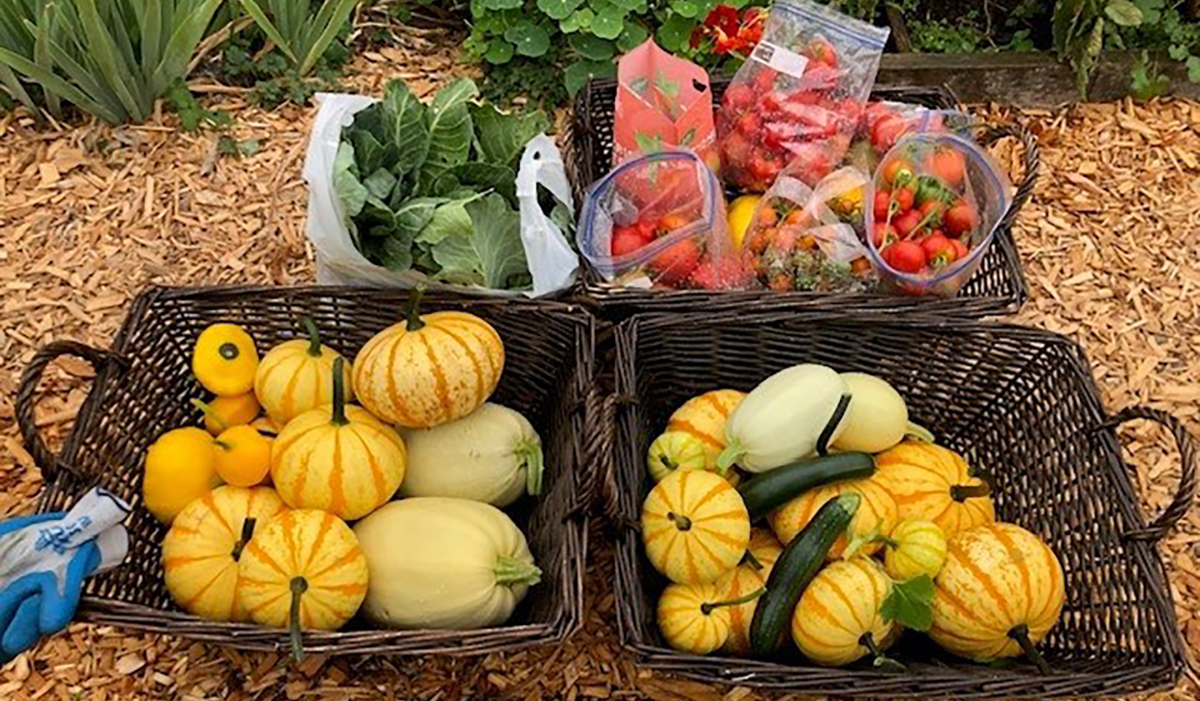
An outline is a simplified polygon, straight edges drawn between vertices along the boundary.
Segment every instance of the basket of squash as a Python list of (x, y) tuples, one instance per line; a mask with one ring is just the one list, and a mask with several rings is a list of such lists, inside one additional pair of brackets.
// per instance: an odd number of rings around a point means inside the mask
[[(1015, 326), (834, 314), (731, 314), (638, 316), (617, 328), (616, 392), (605, 405), (615, 448), (604, 485), (607, 513), (618, 534), (615, 599), (623, 642), (645, 665), (708, 681), (820, 695), (937, 698), (1041, 698), (1124, 695), (1172, 686), (1184, 669), (1183, 647), (1163, 567), (1153, 545), (1184, 516), (1196, 491), (1196, 444), (1181, 423), (1160, 411), (1135, 407), (1111, 416), (1103, 410), (1081, 349), (1063, 336)], [(1151, 419), (1169, 428), (1182, 454), (1181, 484), (1171, 505), (1153, 521), (1145, 520), (1113, 429), (1131, 419)]]
[[(47, 481), (39, 510), (59, 509), (97, 482), (132, 504), (130, 556), (122, 566), (89, 582), (80, 609), (82, 619), (252, 649), (331, 654), (480, 654), (561, 640), (580, 624), (588, 494), (582, 470), (596, 443), (588, 438), (593, 355), (592, 319), (576, 307), (544, 301), (477, 299), (452, 294), (316, 287), (151, 289), (138, 296), (111, 350), (57, 342), (40, 351), (25, 374), (16, 409), (21, 430)], [(62, 453), (52, 454), (38, 436), (33, 412), (38, 381), (50, 361), (63, 354), (84, 358), (97, 369), (94, 384)]]

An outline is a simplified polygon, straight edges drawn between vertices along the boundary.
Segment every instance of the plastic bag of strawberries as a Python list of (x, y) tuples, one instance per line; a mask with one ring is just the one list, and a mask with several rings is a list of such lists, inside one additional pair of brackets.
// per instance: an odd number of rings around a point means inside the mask
[(728, 184), (745, 191), (765, 192), (785, 167), (806, 184), (814, 186), (841, 164), (859, 124), (876, 75), (889, 30), (864, 23), (808, 0), (779, 0), (769, 14), (763, 37), (748, 60), (743, 64), (724, 93), (716, 121), (722, 159), (722, 175)]

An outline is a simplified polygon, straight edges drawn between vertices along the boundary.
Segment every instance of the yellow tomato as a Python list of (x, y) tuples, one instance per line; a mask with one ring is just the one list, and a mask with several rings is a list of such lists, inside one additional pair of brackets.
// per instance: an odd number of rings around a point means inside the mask
[(728, 206), (727, 219), (729, 229), (735, 248), (740, 248), (753, 216), (761, 197), (754, 195), (746, 195), (737, 198)]

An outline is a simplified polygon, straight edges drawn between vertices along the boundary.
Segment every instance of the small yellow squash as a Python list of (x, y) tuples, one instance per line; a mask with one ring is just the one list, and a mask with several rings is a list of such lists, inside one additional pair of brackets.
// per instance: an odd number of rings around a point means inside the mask
[(884, 566), (888, 575), (897, 581), (905, 581), (923, 575), (927, 575), (932, 578), (937, 576), (945, 562), (947, 554), (947, 539), (941, 528), (931, 521), (921, 520), (906, 520), (900, 522), (886, 541)]
[(259, 359), (253, 338), (241, 327), (233, 324), (221, 323), (207, 327), (199, 336), (193, 351), (192, 364), (193, 373), (204, 388), (217, 395), (224, 396), (242, 395), (252, 390)]
[(215, 470), (215, 450), (212, 436), (202, 429), (190, 427), (167, 432), (158, 438), (146, 452), (143, 485), (143, 497), (146, 508), (162, 523), (169, 524), (190, 503), (206, 494), (219, 483)]
[(876, 457), (877, 478), (884, 481), (895, 498), (901, 520), (932, 520), (950, 537), (962, 530), (995, 521), (995, 514), (987, 483), (972, 475), (964, 458), (952, 450), (930, 443), (908, 440)]
[(881, 613), (884, 602), (891, 593), (893, 585), (891, 580), (874, 560), (860, 556), (830, 564), (820, 571), (804, 591), (793, 614), (792, 635), (797, 646), (808, 659), (821, 666), (841, 666), (849, 664), (869, 654), (877, 657), (892, 644), (899, 632), (895, 623), (886, 621)]
[(1037, 536), (1015, 525), (1003, 523), (990, 523), (959, 532), (950, 538), (946, 563), (936, 578), (932, 604), (932, 625), (928, 634), (947, 651), (972, 660), (985, 661), (1025, 654), (1044, 670), (1049, 670), (1035, 648), (1059, 620), (1065, 597), (1063, 569), (1054, 552)]
[(242, 487), (250, 487), (261, 483), (269, 473), (271, 462), (271, 440), (261, 434), (249, 424), (232, 427), (221, 433), (213, 442), (216, 448), (214, 465), (216, 473), (225, 483)]
[[(304, 318), (302, 322), (309, 336), (307, 340), (290, 340), (275, 346), (262, 359), (255, 376), (254, 391), (268, 416), (278, 423), (285, 424), (301, 414), (332, 402), (332, 390), (333, 364), (340, 354), (321, 343), (319, 331), (312, 319)], [(350, 367), (343, 368), (347, 402), (354, 399)]]
[(745, 397), (746, 393), (730, 389), (722, 389), (708, 392), (690, 399), (672, 413), (668, 421), (667, 431), (688, 433), (703, 443), (706, 460), (706, 469), (712, 471), (717, 469), (717, 459), (726, 446), (725, 429), (728, 418)]
[(649, 449), (647, 459), (648, 470), (655, 481), (659, 481), (672, 472), (678, 470), (705, 470), (708, 462), (703, 443), (693, 435), (680, 431), (668, 431), (655, 438)]
[[(875, 536), (888, 536), (898, 521), (897, 505), (891, 494), (883, 484), (873, 478), (864, 478), (834, 482), (812, 489), (771, 512), (768, 519), (775, 534), (784, 545), (790, 542), (808, 523), (825, 503), (845, 493), (856, 493), (862, 500), (847, 532), (856, 538), (865, 539), (855, 553), (869, 555), (878, 551), (882, 544)], [(827, 556), (831, 560), (841, 558), (845, 555), (848, 544), (847, 534), (842, 534), (830, 549)]]
[(428, 428), (466, 416), (483, 404), (495, 390), (504, 366), (505, 356), (503, 344), (497, 331), (483, 319), (465, 312), (448, 311), (419, 315), (418, 308), (421, 292), (419, 288), (414, 293), (407, 320), (378, 333), (361, 349), (354, 363), (353, 386), (361, 404), (374, 415), (389, 423), (411, 428)]
[(713, 582), (738, 564), (746, 552), (750, 537), (749, 514), (741, 497), (725, 478), (707, 471), (675, 471), (656, 484), (644, 502), (642, 516), (642, 533), (647, 555), (652, 564), (672, 581), (684, 583)]
[(162, 549), (165, 584), (173, 600), (184, 610), (208, 620), (244, 622), (249, 619), (237, 595), (239, 576), (239, 560), (255, 529), (286, 508), (274, 490), (266, 487), (249, 488), (230, 486), (221, 486), (191, 503), (178, 514), (163, 541)]
[(658, 624), (666, 642), (674, 649), (692, 654), (705, 655), (722, 647), (726, 642), (731, 630), (730, 609), (755, 600), (765, 591), (761, 587), (749, 594), (733, 600), (725, 600), (718, 585), (710, 583), (704, 584), (686, 584), (674, 583), (668, 585), (660, 597), (657, 612)]
[(309, 411), (290, 422), (272, 443), (271, 460), (271, 477), (281, 497), (292, 508), (320, 509), (333, 513), (344, 520), (355, 520), (363, 517), (391, 499), (403, 479), (406, 466), (406, 451), (403, 441), (393, 428), (382, 423), (363, 408), (345, 405), (342, 392), (343, 378), (341, 367), (343, 359), (335, 359), (333, 378), (333, 405)]
[[(717, 588), (724, 600), (735, 600), (765, 587), (772, 568), (782, 552), (782, 545), (767, 528), (752, 528), (750, 543), (746, 555), (738, 566), (718, 579)], [(750, 627), (757, 604), (757, 598), (741, 604), (729, 607), (730, 633), (721, 650), (744, 656), (750, 652), (749, 637)]]
[(217, 396), (209, 402), (204, 402), (197, 399), (192, 400), (193, 405), (203, 412), (205, 429), (215, 437), (230, 427), (249, 424), (258, 416), (261, 408), (253, 392), (248, 392), (244, 394), (229, 396)]

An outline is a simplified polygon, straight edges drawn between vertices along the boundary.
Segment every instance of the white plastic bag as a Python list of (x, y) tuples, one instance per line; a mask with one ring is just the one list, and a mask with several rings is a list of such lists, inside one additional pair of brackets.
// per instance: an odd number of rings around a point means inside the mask
[(377, 101), (368, 96), (320, 93), (316, 98), (320, 106), (314, 123), (302, 175), (309, 186), (309, 201), (306, 233), (316, 252), (318, 284), (412, 288), (422, 282), (431, 289), (466, 290), (479, 294), (502, 296), (540, 296), (564, 289), (572, 283), (579, 263), (565, 236), (537, 205), (537, 185), (541, 184), (570, 209), (572, 201), (560, 153), (552, 140), (544, 135), (535, 138), (526, 146), (517, 179), (522, 241), (534, 285), (532, 290), (521, 293), (477, 287), (456, 286), (430, 280), (418, 271), (393, 272), (366, 259), (355, 247), (346, 224), (346, 215), (338, 199), (333, 181), (334, 164), (343, 129), (353, 123), (354, 115)]

